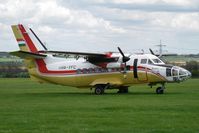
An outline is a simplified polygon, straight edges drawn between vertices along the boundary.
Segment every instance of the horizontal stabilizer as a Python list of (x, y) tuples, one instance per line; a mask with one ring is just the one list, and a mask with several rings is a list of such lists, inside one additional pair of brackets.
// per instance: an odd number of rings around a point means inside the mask
[(35, 53), (23, 51), (13, 51), (15, 52), (10, 52), (11, 55), (17, 56), (21, 58), (28, 59), (42, 59), (46, 57), (48, 55), (46, 55)]

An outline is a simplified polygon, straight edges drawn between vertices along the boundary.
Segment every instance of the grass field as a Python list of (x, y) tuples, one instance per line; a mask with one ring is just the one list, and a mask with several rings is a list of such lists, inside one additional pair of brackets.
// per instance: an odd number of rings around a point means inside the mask
[(22, 62), (22, 59), (16, 58), (0, 58), (0, 62)]
[(91, 132), (120, 133), (166, 133), (199, 133), (199, 79), (192, 79), (180, 84), (168, 84), (166, 92), (164, 95), (158, 95), (154, 93), (155, 88), (151, 89), (146, 86), (140, 86), (130, 87), (130, 94), (116, 94), (116, 90), (108, 90), (105, 95), (97, 96), (93, 94), (90, 90), (84, 90), (73, 88), (54, 85), (40, 84), (30, 81), (30, 79), (0, 79), (0, 133), (63, 133), (67, 132), (78, 133)]

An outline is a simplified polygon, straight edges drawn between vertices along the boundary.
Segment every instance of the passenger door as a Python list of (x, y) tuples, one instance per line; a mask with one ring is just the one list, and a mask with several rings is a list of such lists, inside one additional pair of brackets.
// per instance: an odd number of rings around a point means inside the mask
[(147, 75), (147, 67), (146, 69), (147, 63), (147, 59), (141, 59), (137, 61), (140, 62), (136, 64), (138, 64), (137, 71), (138, 80), (140, 81), (144, 81), (148, 80)]

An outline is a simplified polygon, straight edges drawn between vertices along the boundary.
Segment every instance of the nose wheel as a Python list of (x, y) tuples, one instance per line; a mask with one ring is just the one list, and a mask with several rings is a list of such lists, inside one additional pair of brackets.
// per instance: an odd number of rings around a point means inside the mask
[(163, 94), (164, 93), (164, 89), (163, 91), (162, 87), (158, 87), (156, 90), (156, 93), (159, 94)]
[(164, 90), (165, 88), (163, 84), (162, 87), (158, 87), (156, 90), (156, 94), (164, 94)]

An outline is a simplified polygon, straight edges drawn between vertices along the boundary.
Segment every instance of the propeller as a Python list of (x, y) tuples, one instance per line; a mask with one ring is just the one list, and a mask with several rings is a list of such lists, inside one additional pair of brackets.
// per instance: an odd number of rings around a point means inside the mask
[(123, 51), (119, 48), (121, 47), (118, 47), (118, 49), (123, 58), (122, 59), (123, 62), (125, 63), (130, 60), (130, 58), (124, 55)]
[(130, 57), (125, 56), (123, 52), (120, 48), (119, 46), (118, 49), (120, 53), (122, 56), (122, 62), (123, 62), (125, 66), (124, 69), (124, 73), (126, 73), (126, 62), (130, 60)]
[(155, 55), (153, 51), (151, 51), (153, 50), (149, 48), (150, 53), (153, 55)]

